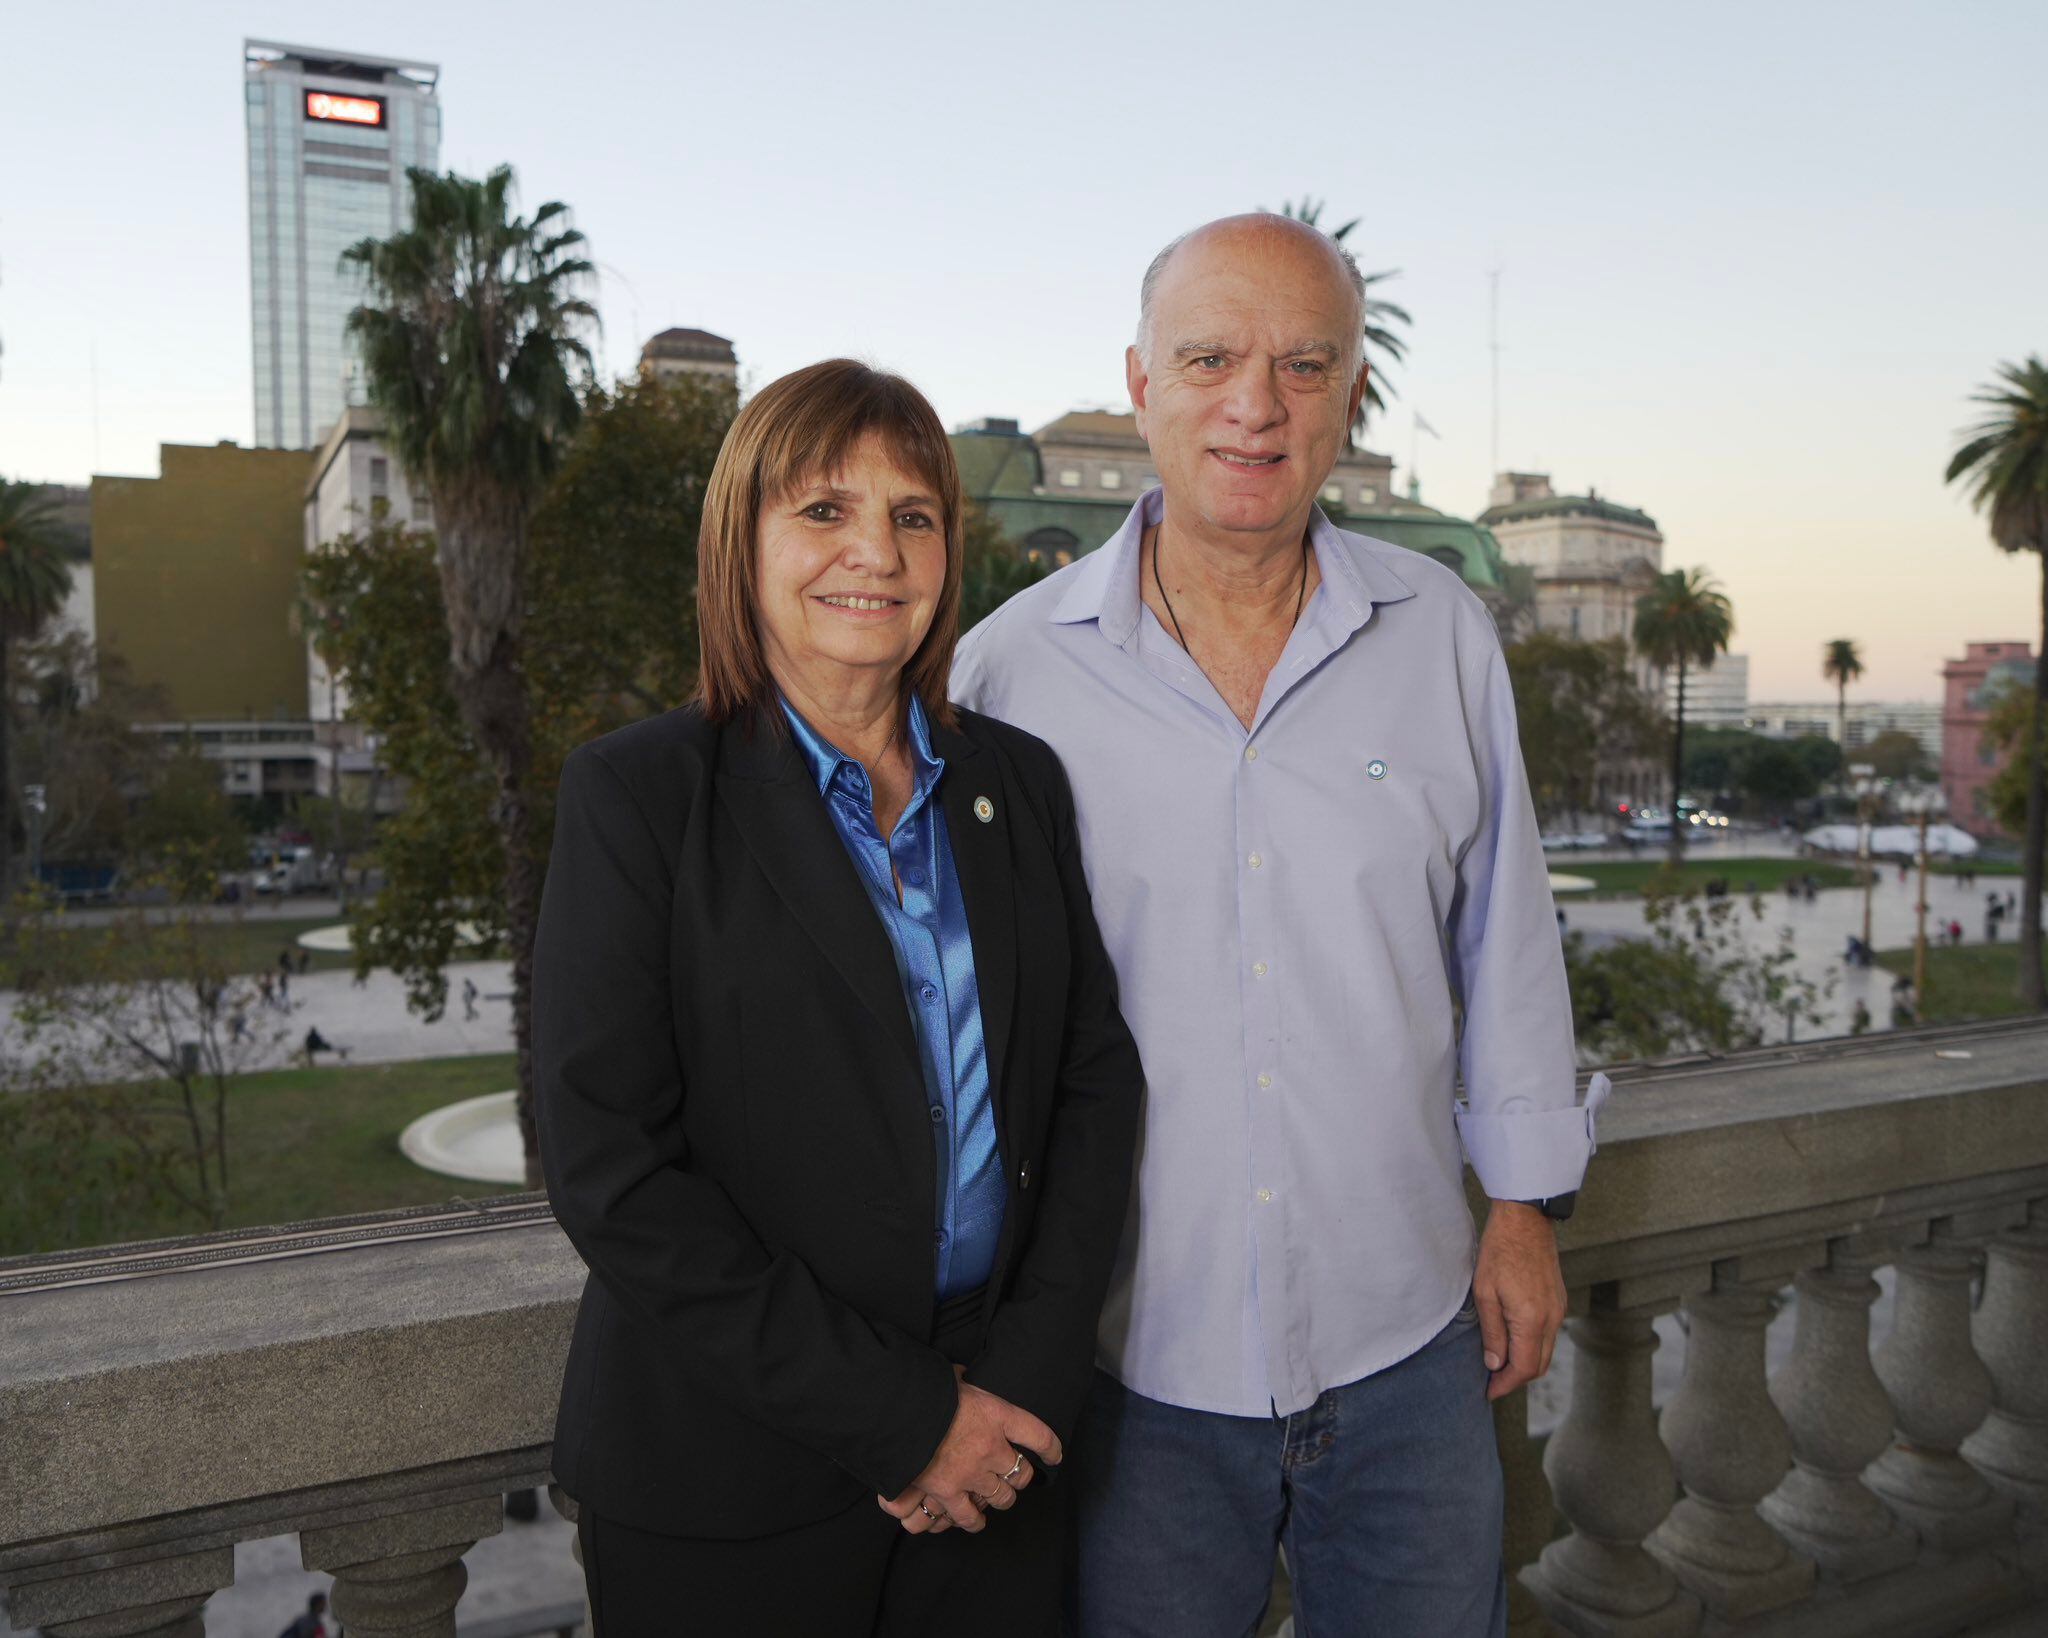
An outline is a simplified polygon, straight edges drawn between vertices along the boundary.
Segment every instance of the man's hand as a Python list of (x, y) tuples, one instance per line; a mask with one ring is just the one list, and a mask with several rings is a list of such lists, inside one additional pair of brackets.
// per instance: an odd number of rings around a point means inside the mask
[(1032, 1464), (1014, 1446), (1040, 1452), (1047, 1463), (1056, 1466), (1064, 1455), (1052, 1430), (1032, 1414), (982, 1389), (958, 1380), (958, 1403), (952, 1424), (930, 1464), (900, 1497), (876, 1497), (882, 1509), (898, 1519), (909, 1534), (934, 1533), (952, 1524), (973, 1533), (985, 1528), (983, 1507), (1004, 1510), (1014, 1505), (1018, 1493), (1032, 1482)]
[(1488, 1388), (1488, 1400), (1498, 1399), (1547, 1373), (1567, 1304), (1553, 1223), (1531, 1204), (1493, 1200), (1478, 1253), (1474, 1290), (1486, 1366), (1492, 1375)]

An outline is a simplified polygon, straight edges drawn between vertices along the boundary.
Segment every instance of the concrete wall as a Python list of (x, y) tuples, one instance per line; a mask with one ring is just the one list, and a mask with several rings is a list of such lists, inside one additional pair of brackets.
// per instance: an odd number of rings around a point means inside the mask
[(92, 484), (95, 622), (100, 650), (122, 655), (138, 682), (163, 686), (177, 719), (304, 718), (308, 707), (304, 642), (291, 628), (302, 554), (302, 507), (309, 457), (305, 451), (249, 450), (225, 444), (212, 447), (164, 445), (160, 479), (97, 477)]

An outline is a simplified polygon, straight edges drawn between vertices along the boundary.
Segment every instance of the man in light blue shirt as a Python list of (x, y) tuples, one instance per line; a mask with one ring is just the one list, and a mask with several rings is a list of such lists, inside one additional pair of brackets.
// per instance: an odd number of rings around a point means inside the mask
[[(1077, 1456), (1082, 1519), (1075, 1614), (1081, 1638), (1243, 1638), (1264, 1609), (1276, 1542), (1285, 1542), (1299, 1618), (1318, 1637), (1458, 1638), (1504, 1631), (1500, 1474), (1487, 1403), (1546, 1371), (1565, 1304), (1552, 1220), (1580, 1185), (1605, 1078), (1579, 1103), (1563, 961), (1500, 646), (1486, 611), (1455, 575), (1427, 558), (1333, 528), (1316, 506), (1364, 390), (1362, 283), (1347, 255), (1315, 229), (1265, 214), (1214, 222), (1167, 247), (1146, 274), (1128, 386), (1162, 481), (1103, 548), (1014, 599), (961, 643), (955, 698), (1046, 738), (1061, 755), (1074, 787), (1092, 895), (1148, 1078), (1134, 1207), (1101, 1330), (1098, 1387)], [(1461, 1182), (1468, 1160), (1493, 1203), (1477, 1245)]]

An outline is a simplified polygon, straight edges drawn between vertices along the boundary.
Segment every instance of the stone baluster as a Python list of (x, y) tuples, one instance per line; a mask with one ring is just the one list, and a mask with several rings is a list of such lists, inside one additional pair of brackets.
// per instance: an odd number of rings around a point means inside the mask
[(1987, 1419), (1962, 1443), (1961, 1452), (1999, 1490), (2018, 1502), (2023, 1524), (2031, 1535), (2048, 1529), (2048, 1372), (2043, 1363), (2048, 1357), (2048, 1226), (2038, 1209), (2030, 1225), (1994, 1240), (1988, 1248), (1982, 1298), (1973, 1322), (1973, 1343), (1991, 1378), (1992, 1404)]
[(8, 1623), (19, 1632), (39, 1630), (49, 1638), (204, 1638), (203, 1608), (212, 1593), (234, 1582), (233, 1548), (219, 1547), (74, 1575), (63, 1575), (14, 1586), (8, 1598)]
[(1684, 1494), (1646, 1545), (1697, 1596), (1710, 1614), (1726, 1620), (1745, 1619), (1808, 1597), (1814, 1585), (1814, 1562), (1792, 1551), (1757, 1513), (1757, 1504), (1780, 1484), (1791, 1464), (1791, 1447), (1784, 1419), (1768, 1394), (1764, 1334), (1777, 1305), (1769, 1294), (1734, 1286), (1698, 1294), (1687, 1300), (1688, 1344), (1681, 1383), (1661, 1416), (1660, 1431)]
[(333, 1575), (332, 1608), (351, 1638), (455, 1638), (454, 1610), (468, 1581), (461, 1557), (475, 1542), (502, 1529), (503, 1498), (495, 1495), (301, 1532), (303, 1567)]
[(1953, 1552), (2001, 1536), (2009, 1525), (2012, 1508), (1958, 1452), (1964, 1440), (1984, 1421), (1992, 1400), (1992, 1378), (1970, 1343), (1971, 1289), (1977, 1258), (1968, 1247), (1940, 1242), (1906, 1251), (1897, 1262), (1896, 1324), (1875, 1358), (1876, 1371), (1892, 1402), (1898, 1441), (1870, 1468), (1869, 1485), (1930, 1545)]
[(1688, 1638), (1700, 1628), (1700, 1603), (1641, 1545), (1671, 1511), (1675, 1490), (1673, 1464), (1658, 1435), (1651, 1397), (1651, 1356), (1658, 1343), (1648, 1313), (1598, 1307), (1567, 1325), (1575, 1351), (1569, 1413), (1549, 1442), (1543, 1465), (1557, 1506), (1572, 1528), (1568, 1536), (1547, 1546), (1523, 1577), (1552, 1621), (1568, 1633), (1606, 1638)]
[(1915, 1540), (1863, 1481), (1864, 1472), (1890, 1445), (1894, 1427), (1892, 1406), (1871, 1362), (1868, 1314), (1880, 1290), (1872, 1275), (1875, 1263), (1836, 1247), (1827, 1264), (1796, 1276), (1797, 1312), (1792, 1357), (1771, 1381), (1771, 1395), (1788, 1425), (1795, 1468), (1758, 1509), (1765, 1519), (1832, 1580), (1849, 1583), (1904, 1562), (1914, 1552)]

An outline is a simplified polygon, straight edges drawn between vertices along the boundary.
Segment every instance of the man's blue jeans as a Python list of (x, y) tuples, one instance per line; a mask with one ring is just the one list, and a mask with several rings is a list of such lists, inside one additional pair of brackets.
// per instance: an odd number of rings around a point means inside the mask
[(1505, 1633), (1506, 1597), (1502, 1560), (1503, 1488), (1477, 1320), (1470, 1305), (1416, 1354), (1363, 1380), (1326, 1392), (1306, 1411), (1278, 1419), (1226, 1416), (1172, 1407), (1138, 1396), (1099, 1371), (1071, 1465), (1077, 1482), (1077, 1541), (1067, 1623), (1074, 1638), (1251, 1638), (1269, 1602), (1276, 1543), (1286, 1548), (1297, 1638), (1500, 1638)]

